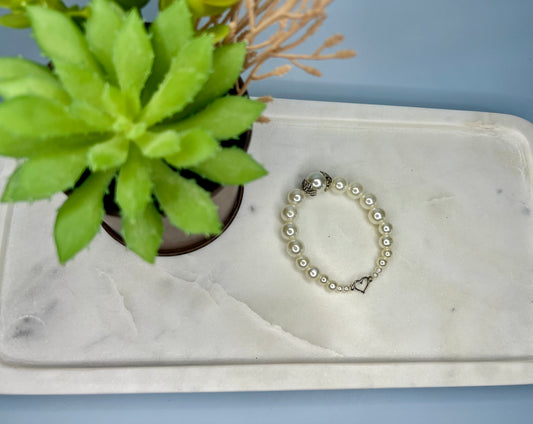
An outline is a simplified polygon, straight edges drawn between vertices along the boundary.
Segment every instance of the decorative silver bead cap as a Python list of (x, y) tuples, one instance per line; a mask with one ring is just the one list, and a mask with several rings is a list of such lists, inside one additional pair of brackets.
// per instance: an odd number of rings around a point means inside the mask
[(330, 187), (333, 180), (330, 175), (322, 171), (315, 171), (308, 175), (302, 182), (301, 187), (305, 194), (309, 196), (316, 196), (319, 191), (327, 191)]

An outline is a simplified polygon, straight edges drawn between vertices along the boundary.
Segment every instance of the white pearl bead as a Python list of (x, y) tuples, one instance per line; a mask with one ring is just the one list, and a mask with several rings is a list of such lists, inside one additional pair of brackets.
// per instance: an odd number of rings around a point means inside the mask
[(349, 292), (351, 290), (350, 287), (351, 286), (344, 286), (344, 292)]
[(343, 292), (343, 286), (339, 285), (337, 285), (337, 291), (339, 292)]
[(383, 235), (387, 235), (391, 233), (393, 228), (391, 224), (387, 222), (382, 222), (379, 226), (378, 228), (379, 232)]
[(393, 241), (393, 239), (389, 236), (383, 235), (385, 236), (380, 237), (379, 242), (380, 247), (383, 248), (388, 248), (392, 245)]
[(392, 256), (392, 250), (386, 248), (381, 251), (381, 256), (382, 256), (388, 259), (389, 258)]
[(306, 273), (307, 277), (313, 280), (314, 280), (319, 276), (319, 272), (318, 268), (311, 266), (307, 271)]
[(387, 264), (387, 260), (385, 258), (381, 257), (376, 261), (377, 266), (382, 268), (386, 266)]
[(314, 189), (319, 190), (324, 189), (326, 185), (326, 179), (322, 173), (318, 172), (313, 172), (307, 176), (306, 180), (311, 184)]
[(363, 186), (357, 183), (351, 183), (348, 187), (346, 193), (349, 197), (355, 200), (359, 199), (363, 193)]
[(376, 197), (372, 194), (368, 193), (364, 193), (360, 198), (360, 203), (363, 208), (369, 210), (367, 209), (372, 209), (376, 204)]
[(385, 213), (382, 209), (378, 208), (375, 208), (368, 213), (368, 217), (371, 222), (376, 225), (383, 221), (385, 217)]
[(289, 239), (296, 236), (298, 230), (296, 226), (293, 222), (287, 222), (283, 225), (282, 230), (282, 237), (288, 240)]
[(282, 209), (281, 214), (281, 218), (285, 221), (290, 221), (297, 217), (297, 208), (293, 205), (287, 205)]
[(296, 264), (299, 269), (302, 270), (306, 270), (309, 265), (309, 259), (305, 256), (299, 256), (296, 260)]
[(322, 273), (319, 277), (319, 279), (320, 283), (325, 284), (327, 284), (329, 280), (329, 277), (327, 275), (323, 274)]
[(331, 188), (333, 193), (342, 193), (346, 191), (347, 187), (347, 182), (344, 178), (340, 177), (335, 177), (334, 179), (333, 177)]
[(335, 290), (337, 287), (337, 283), (333, 281), (330, 281), (328, 285), (329, 289), (331, 290)]
[(297, 205), (299, 204), (303, 201), (304, 197), (304, 193), (302, 190), (298, 189), (292, 189), (288, 194), (287, 199), (288, 197), (288, 202), (293, 205)]
[(304, 247), (302, 242), (298, 240), (291, 240), (287, 245), (287, 249), (290, 256), (296, 257), (302, 254), (304, 250)]
[(380, 275), (378, 273), (374, 272), (372, 276), (373, 276), (374, 280), (375, 279)]

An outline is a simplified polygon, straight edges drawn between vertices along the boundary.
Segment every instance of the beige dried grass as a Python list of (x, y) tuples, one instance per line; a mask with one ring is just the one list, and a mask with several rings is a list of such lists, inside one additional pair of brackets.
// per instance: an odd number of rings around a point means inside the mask
[[(247, 42), (247, 52), (243, 71), (250, 70), (242, 85), (237, 87), (238, 94), (243, 94), (251, 82), (271, 77), (284, 75), (295, 66), (314, 76), (322, 76), (321, 72), (314, 67), (301, 62), (311, 60), (344, 59), (354, 57), (356, 53), (352, 50), (341, 50), (331, 53), (322, 53), (326, 50), (333, 48), (342, 42), (344, 38), (341, 34), (336, 34), (327, 38), (312, 54), (295, 54), (289, 52), (303, 43), (316, 33), (327, 17), (325, 8), (334, 0), (242, 0), (222, 15), (211, 17), (201, 28), (205, 28), (218, 24), (226, 24), (229, 28), (229, 33), (223, 43), (242, 42)], [(280, 65), (270, 72), (260, 73), (260, 69), (270, 58), (276, 58), (288, 60), (290, 64)], [(277, 26), (277, 30), (263, 41), (255, 41), (273, 26)]]

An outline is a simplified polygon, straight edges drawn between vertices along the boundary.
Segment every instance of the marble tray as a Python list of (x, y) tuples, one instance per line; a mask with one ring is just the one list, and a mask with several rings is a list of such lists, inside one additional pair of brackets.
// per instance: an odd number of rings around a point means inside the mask
[[(185, 256), (159, 258), (154, 267), (144, 263), (101, 231), (90, 247), (63, 268), (57, 262), (52, 239), (54, 212), (64, 199), (1, 207), (0, 393), (95, 393), (312, 389), (512, 384), (533, 383), (533, 267), (532, 124), (515, 117), (488, 113), (281, 100), (277, 100), (267, 108), (271, 123), (255, 126), (251, 152), (271, 173), (246, 187), (242, 207), (232, 226), (221, 238), (200, 251)], [(395, 228), (394, 257), (382, 276), (363, 294), (336, 294), (303, 279), (285, 253), (279, 233), (279, 214), (287, 191), (315, 168), (358, 181), (375, 194)], [(316, 264), (338, 280), (352, 278), (373, 264), (377, 249), (374, 233), (357, 206), (343, 198), (323, 196), (301, 208), (302, 238)], [(1, 161), (0, 177), (3, 182), (15, 164)]]

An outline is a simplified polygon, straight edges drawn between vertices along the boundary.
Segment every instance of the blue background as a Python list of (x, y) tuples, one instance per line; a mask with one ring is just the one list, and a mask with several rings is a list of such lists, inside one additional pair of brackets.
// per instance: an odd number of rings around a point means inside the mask
[[(317, 63), (324, 76), (318, 79), (296, 69), (281, 79), (273, 78), (252, 84), (250, 94), (301, 99), (474, 110), (513, 114), (533, 122), (533, 2), (528, 0), (337, 0), (328, 9), (329, 17), (320, 32), (300, 50), (310, 51), (329, 35), (339, 31), (347, 37), (341, 48), (353, 48), (359, 52), (355, 59)], [(498, 387), (405, 389), (248, 393), (176, 394), (73, 396), (0, 396), (0, 423), (123, 422), (137, 423), (181, 421), (186, 422), (321, 422), (335, 420), (343, 421), (417, 423), (430, 421), (434, 423), (464, 422), (475, 423), (533, 423), (533, 385)], [(44, 62), (27, 31), (16, 31), (0, 28), (0, 55), (22, 55)], [(147, 16), (154, 16), (154, 7), (148, 7)]]

